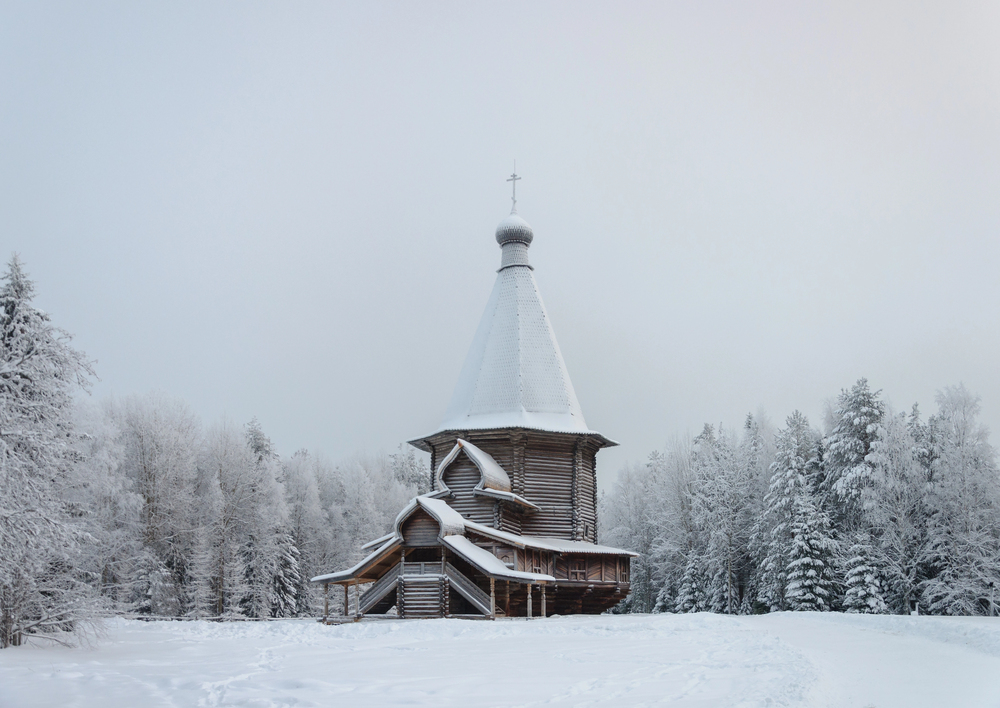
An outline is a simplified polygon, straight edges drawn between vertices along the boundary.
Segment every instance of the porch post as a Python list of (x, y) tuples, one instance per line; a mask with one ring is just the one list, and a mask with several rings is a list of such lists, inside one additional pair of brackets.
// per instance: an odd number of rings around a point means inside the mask
[(544, 618), (546, 617), (546, 588), (544, 584), (540, 586), (541, 592), (541, 617)]
[(344, 593), (343, 604), (343, 615), (346, 619), (349, 613), (349, 586), (346, 582), (343, 586)]
[(356, 578), (354, 582), (355, 608), (355, 617), (356, 619), (360, 617), (360, 595), (358, 581)]
[(532, 594), (531, 590), (532, 586), (529, 582), (526, 586), (527, 592), (527, 618), (530, 619), (532, 618)]
[(328, 595), (329, 587), (329, 583), (324, 583), (323, 587), (324, 589), (324, 608), (323, 619), (325, 623), (328, 619), (329, 613), (329, 599)]
[(491, 619), (496, 619), (495, 589), (495, 578), (491, 577), (490, 580), (490, 613)]

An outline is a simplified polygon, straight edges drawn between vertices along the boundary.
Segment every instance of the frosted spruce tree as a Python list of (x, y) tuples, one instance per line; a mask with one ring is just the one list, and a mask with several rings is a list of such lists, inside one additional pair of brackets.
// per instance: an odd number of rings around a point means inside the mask
[(34, 287), (16, 255), (10, 259), (0, 292), (0, 648), (20, 643), (26, 634), (54, 637), (57, 632), (70, 629), (87, 614), (88, 589), (79, 576), (78, 534), (67, 513), (64, 491), (71, 465), (68, 456), (72, 425), (72, 394), (88, 387), (92, 369), (83, 354), (71, 347), (69, 334), (53, 326), (48, 315), (32, 306)]
[(771, 475), (769, 487), (764, 499), (764, 511), (755, 529), (754, 546), (760, 559), (759, 591), (763, 602), (773, 611), (790, 609), (787, 595), (789, 564), (793, 557), (795, 526), (801, 509), (814, 507), (814, 489), (819, 462), (819, 436), (809, 425), (807, 418), (798, 410), (786, 419), (786, 427), (775, 435), (776, 448), (774, 460), (770, 467)]
[(873, 443), (877, 440), (882, 423), (885, 407), (879, 396), (880, 392), (871, 390), (866, 379), (862, 378), (849, 390), (842, 391), (837, 402), (835, 426), (827, 438), (824, 470), (820, 491), (824, 493), (839, 526), (854, 531), (861, 523), (861, 498), (864, 488), (871, 483), (873, 475), (873, 465), (869, 458)]
[(847, 569), (845, 585), (846, 589), (843, 602), (844, 608), (847, 612), (856, 613), (883, 614), (887, 611), (879, 568), (880, 564), (873, 563), (871, 559), (876, 554), (870, 538), (862, 533), (848, 551), (846, 565)]
[(828, 516), (810, 498), (801, 496), (794, 501), (791, 529), (792, 542), (789, 561), (786, 567), (787, 579), (785, 597), (789, 610), (830, 611), (834, 596), (835, 582), (832, 561), (838, 546), (832, 536)]
[(243, 551), (247, 592), (241, 603), (243, 611), (247, 616), (256, 618), (293, 616), (295, 612), (297, 588), (300, 584), (299, 565), (299, 553), (288, 530), (288, 511), (283, 487), (280, 461), (269, 438), (265, 435), (258, 420), (254, 418), (246, 427), (246, 440), (253, 459), (251, 490), (258, 498), (246, 511), (247, 516), (243, 520), (246, 530)]
[(737, 440), (735, 434), (720, 431), (718, 438), (703, 446), (696, 460), (696, 490), (692, 502), (694, 522), (702, 529), (705, 542), (704, 559), (711, 578), (710, 594), (712, 611), (730, 614), (738, 613), (747, 599), (752, 566), (750, 539), (760, 508), (757, 473), (762, 443), (752, 417), (748, 417), (742, 439)]

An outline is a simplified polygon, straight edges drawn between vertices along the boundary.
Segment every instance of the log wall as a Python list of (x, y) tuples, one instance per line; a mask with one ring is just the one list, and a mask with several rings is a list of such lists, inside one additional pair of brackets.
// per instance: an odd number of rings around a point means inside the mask
[(479, 483), (479, 469), (465, 456), (460, 454), (445, 472), (445, 482), (456, 495), (447, 501), (466, 518), (514, 533), (597, 543), (597, 511), (596, 456), (601, 444), (590, 436), (525, 430), (491, 430), (444, 433), (426, 441), (431, 450), (432, 461), (444, 459), (459, 437), (470, 441), (492, 456), (510, 477), (513, 491), (540, 507), (539, 511), (521, 513), (504, 502), (494, 509), (490, 502), (473, 496), (470, 490)]
[(404, 544), (410, 547), (422, 547), (437, 546), (440, 527), (439, 522), (421, 509), (412, 515), (403, 523), (402, 530)]
[(447, 500), (449, 504), (464, 517), (476, 522), (491, 526), (494, 526), (494, 501), (487, 497), (474, 495), (473, 490), (479, 483), (481, 479), (481, 473), (474, 463), (464, 454), (459, 454), (444, 472), (443, 480), (453, 494), (453, 498)]

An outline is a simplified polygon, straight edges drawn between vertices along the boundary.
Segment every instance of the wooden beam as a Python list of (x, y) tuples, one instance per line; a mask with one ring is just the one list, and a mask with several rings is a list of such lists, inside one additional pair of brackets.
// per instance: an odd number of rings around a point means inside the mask
[(343, 603), (343, 616), (346, 618), (349, 612), (349, 586), (346, 582), (343, 585), (344, 594)]
[(545, 585), (541, 585), (541, 617), (544, 618), (546, 617), (546, 589)]
[(324, 589), (324, 610), (323, 617), (325, 623), (329, 616), (329, 583), (324, 583), (323, 587)]
[(490, 597), (491, 619), (496, 619), (495, 587), (495, 578), (490, 577)]
[(532, 600), (531, 585), (530, 583), (526, 585), (527, 593), (527, 618), (530, 620), (532, 617)]

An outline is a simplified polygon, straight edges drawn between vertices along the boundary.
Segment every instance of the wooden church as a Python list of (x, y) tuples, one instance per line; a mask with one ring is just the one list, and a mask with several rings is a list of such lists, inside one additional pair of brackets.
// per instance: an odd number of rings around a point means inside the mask
[(329, 586), (343, 586), (345, 618), (392, 613), (403, 618), (455, 616), (485, 618), (602, 612), (628, 595), (631, 552), (597, 544), (596, 452), (616, 443), (587, 427), (527, 257), (534, 231), (516, 212), (516, 192), (512, 212), (497, 226), (496, 239), (502, 251), (498, 275), (442, 424), (433, 433), (409, 442), (431, 455), (432, 492), (415, 498), (400, 512), (390, 533), (363, 546), (370, 553), (353, 568), (311, 579), (325, 588), (325, 619), (329, 620)]

